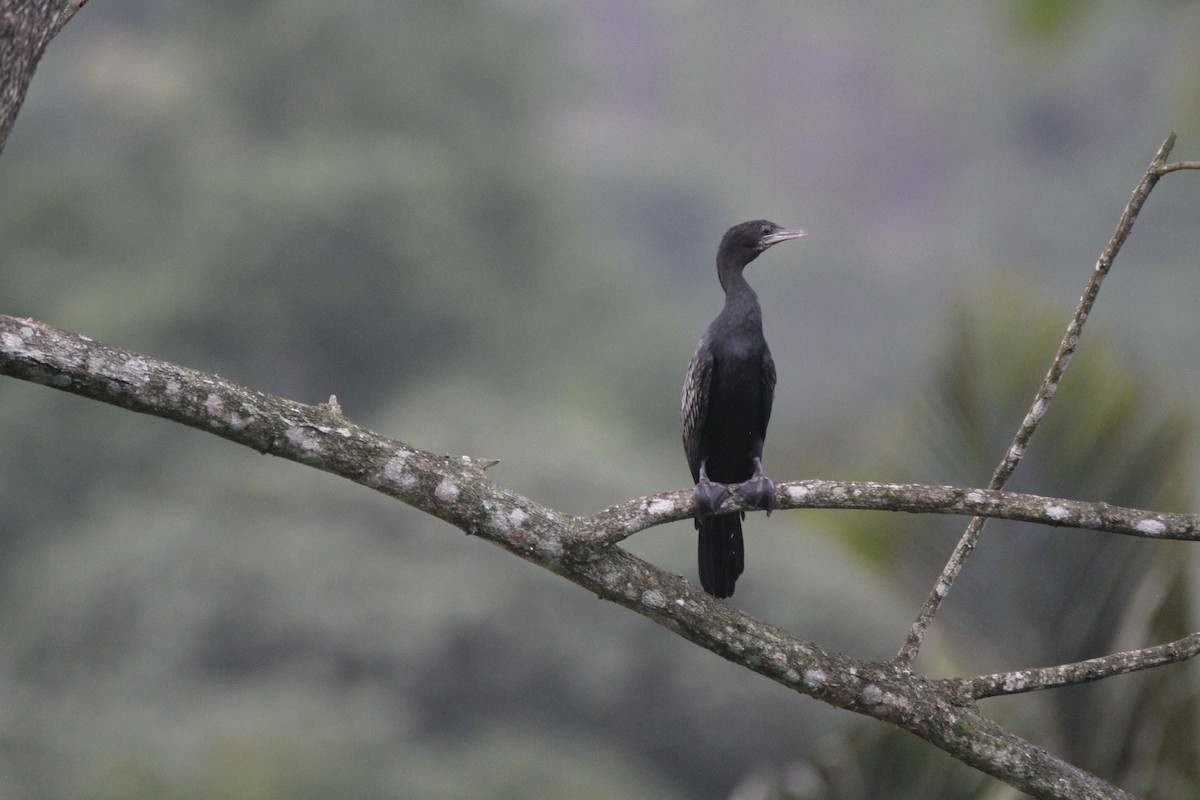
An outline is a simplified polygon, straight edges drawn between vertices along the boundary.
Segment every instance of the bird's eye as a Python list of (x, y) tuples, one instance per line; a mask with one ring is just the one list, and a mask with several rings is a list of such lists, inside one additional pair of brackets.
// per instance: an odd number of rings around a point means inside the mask
[(770, 226), (763, 225), (762, 230), (763, 235), (767, 235), (772, 232)]

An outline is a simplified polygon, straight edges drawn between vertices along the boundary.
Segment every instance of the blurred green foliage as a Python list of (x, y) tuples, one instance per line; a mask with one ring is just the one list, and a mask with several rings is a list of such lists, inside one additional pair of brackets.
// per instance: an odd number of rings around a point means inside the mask
[[(763, 214), (811, 230), (803, 250), (764, 256), (753, 268), (781, 378), (767, 459), (774, 478), (857, 476), (982, 484), (1022, 415), (1067, 317), (1058, 296), (1097, 249), (1134, 175), (1127, 166), (1196, 87), (1176, 81), (1178, 53), (1195, 58), (1185, 12), (1161, 3), (1136, 31), (1112, 8), (1089, 18), (1106, 44), (1105, 70), (1067, 53), (1050, 67), (1022, 47), (1029, 30), (970, 6), (928, 12), (761, 4), (752, 8), (491, 2), (122, 2), (88, 5), (50, 47), (0, 165), (1, 308), (310, 403), (337, 394), (349, 417), (426, 449), (502, 459), (489, 476), (540, 501), (577, 514), (686, 483), (675, 404), (690, 350), (720, 302), (711, 257), (724, 225)], [(996, 785), (908, 736), (795, 697), (521, 563), (369, 493), (182, 428), (9, 380), (0, 390), (0, 793), (7, 797), (769, 797), (984, 796)], [(1165, 180), (1126, 252), (1146, 267), (1124, 285), (1120, 264), (1100, 309), (1121, 323), (1089, 334), (1013, 488), (1169, 508), (1189, 508), (1193, 484), (1189, 367), (1136, 358), (1112, 342), (1193, 341), (1190, 286), (1195, 190)], [(1194, 578), (1188, 549), (992, 524), (922, 657), (937, 674), (1012, 668), (1160, 641), (1194, 628)], [(813, 513), (754, 518), (738, 605), (802, 635), (864, 658), (890, 658), (962, 521)], [(1130, 786), (1189, 786), (1196, 714), (1190, 666), (993, 705), (1025, 734)], [(666, 568), (693, 575), (694, 531), (684, 522), (637, 537), (627, 546)], [(1031, 264), (1001, 285), (977, 275), (1003, 263)], [(1005, 8), (1068, 21), (1074, 9)], [(1027, 23), (1053, 37), (1055, 21)]]
[[(934, 638), (954, 675), (1072, 662), (1177, 639), (1200, 627), (1196, 614), (1197, 561), (1193, 548), (1182, 542), (1155, 542), (992, 520), (935, 624), (951, 628)], [(1067, 311), (1041, 300), (1035, 286), (1014, 281), (963, 294), (953, 306), (943, 345), (933, 354), (919, 393), (875, 431), (888, 479), (984, 486), (1029, 407), (1065, 327)], [(1088, 330), (1009, 488), (1051, 496), (1105, 501), (1131, 507), (1182, 511), (1193, 506), (1195, 410), (1180, 386), (1093, 331)], [(987, 702), (987, 711), (1059, 755), (1138, 794), (1183, 796), (1200, 783), (1196, 668), (1187, 664), (1085, 686)], [(844, 538), (901, 585), (928, 586), (965, 525), (960, 520), (872, 516), (869, 521), (838, 518)], [(924, 797), (937, 767), (921, 772), (910, 768), (887, 776), (890, 797)], [(912, 749), (891, 732), (865, 730), (852, 751)], [(848, 755), (833, 779), (840, 798), (861, 796), (844, 774)], [(938, 796), (974, 796), (958, 778), (947, 778), (958, 787)]]
[(1077, 0), (1017, 0), (1013, 4), (1016, 24), (1023, 30), (1036, 36), (1052, 39), (1064, 35), (1072, 23), (1078, 21), (1080, 15), (1087, 12), (1090, 4)]

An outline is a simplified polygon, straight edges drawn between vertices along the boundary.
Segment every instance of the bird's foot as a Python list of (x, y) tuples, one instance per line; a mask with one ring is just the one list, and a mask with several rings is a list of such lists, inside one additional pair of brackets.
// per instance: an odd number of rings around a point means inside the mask
[(726, 485), (710, 481), (706, 476), (702, 475), (700, 479), (695, 485), (693, 497), (697, 516), (711, 515), (715, 514), (724, 501), (730, 497), (730, 491)]
[(755, 471), (751, 479), (739, 485), (735, 491), (748, 503), (755, 508), (766, 511), (768, 517), (775, 507), (775, 486), (772, 480), (763, 474), (760, 461), (755, 458)]

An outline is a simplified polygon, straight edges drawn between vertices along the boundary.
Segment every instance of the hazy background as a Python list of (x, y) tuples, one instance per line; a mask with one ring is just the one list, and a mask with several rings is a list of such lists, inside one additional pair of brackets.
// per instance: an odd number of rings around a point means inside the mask
[[(0, 308), (312, 404), (336, 394), (349, 418), (424, 450), (502, 459), (489, 477), (544, 504), (578, 514), (689, 483), (678, 432), (678, 390), (695, 342), (721, 304), (712, 256), (727, 226), (757, 216), (809, 230), (809, 239), (774, 249), (751, 267), (780, 377), (765, 464), (777, 480), (811, 477), (984, 484), (1026, 409), (1090, 271), (1137, 179), (1169, 130), (1180, 134), (1174, 158), (1200, 159), (1200, 6), (1188, 2), (784, 3), (453, 1), (383, 2), (92, 0), (48, 48), (0, 165)], [(1001, 797), (995, 784), (909, 736), (787, 692), (507, 554), (361, 488), (182, 427), (15, 381), (0, 381), (0, 795), (15, 798), (563, 798)], [(1108, 281), (1063, 388), (1012, 488), (1174, 510), (1195, 510), (1195, 396), (1200, 387), (1200, 174), (1179, 173), (1159, 184)], [(1065, 662), (1164, 641), (1200, 627), (1195, 548), (994, 523), (935, 626), (918, 668), (938, 676)], [(965, 520), (793, 512), (747, 519), (747, 572), (732, 603), (797, 634), (866, 659), (891, 658)], [(1200, 793), (1200, 680), (1190, 664), (1074, 690), (983, 704), (1020, 734), (1135, 791), (1172, 798)], [(695, 581), (694, 531), (683, 523), (643, 533), (629, 548)]]

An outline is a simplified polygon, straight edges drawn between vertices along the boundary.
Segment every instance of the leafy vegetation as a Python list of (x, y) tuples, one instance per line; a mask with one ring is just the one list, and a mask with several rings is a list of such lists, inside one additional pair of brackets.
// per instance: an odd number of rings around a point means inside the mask
[[(1113, 8), (1088, 18), (1098, 57), (1067, 46), (1052, 62), (1034, 56), (1079, 4), (1039, 21), (1030, 2), (1000, 21), (973, 7), (932, 13), (758, 5), (749, 49), (743, 12), (678, 5), (564, 10), (529, 2), (91, 2), (50, 46), (0, 165), (3, 308), (311, 403), (336, 394), (350, 417), (428, 450), (499, 458), (505, 484), (561, 509), (581, 512), (687, 483), (675, 411), (684, 366), (719, 297), (710, 258), (728, 223), (763, 215), (811, 230), (802, 253), (764, 256), (753, 270), (781, 377), (767, 460), (776, 479), (844, 476), (982, 484), (1028, 402), (1091, 260), (1164, 118), (1177, 121), (1184, 144), (1200, 134), (1173, 98), (1192, 95), (1176, 63), (1194, 58), (1195, 18), (1169, 2), (1146, 8), (1141, 27)], [(993, 785), (917, 743), (788, 695), (519, 563), (368, 493), (172, 426), (14, 382), (1, 382), (0, 417), (0, 774), (13, 797), (498, 797), (763, 796), (983, 796)], [(1194, 364), (1167, 355), (1193, 338), (1195, 187), (1161, 189), (1109, 284), (1094, 327), (1013, 487), (1136, 505), (1191, 508)], [(923, 657), (955, 669), (994, 671), (1160, 641), (1196, 627), (1191, 549), (992, 524)], [(864, 656), (889, 658), (961, 524), (811, 513), (756, 519), (738, 604), (806, 637)], [(1064, 693), (999, 701), (1029, 737), (1133, 789), (1195, 786), (1195, 668), (1183, 666)], [(630, 541), (631, 550), (692, 576), (695, 534), (684, 523)]]

